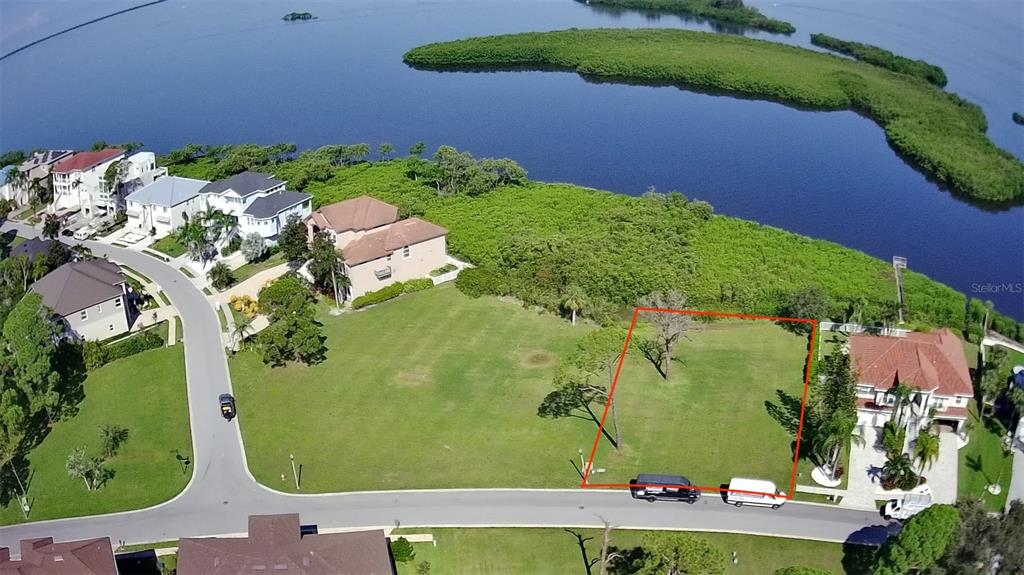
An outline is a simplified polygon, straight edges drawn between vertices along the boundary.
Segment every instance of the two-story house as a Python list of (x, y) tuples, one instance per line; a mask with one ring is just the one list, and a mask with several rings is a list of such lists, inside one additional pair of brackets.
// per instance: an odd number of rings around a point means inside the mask
[(106, 260), (85, 260), (65, 264), (36, 281), (31, 289), (41, 295), (44, 303), (60, 318), (68, 335), (76, 339), (103, 340), (129, 331), (133, 319), (128, 309), (127, 294), (128, 290), (124, 276), (118, 266)]
[[(70, 150), (46, 150), (33, 153), (28, 159), (16, 168), (24, 175), (24, 185), (17, 186), (11, 185), (7, 186), (2, 195), (3, 199), (13, 200), (20, 205), (26, 205), (29, 201), (33, 183), (38, 183), (38, 185), (46, 189), (50, 188), (49, 176), (52, 169), (57, 163), (70, 157), (74, 152)], [(4, 183), (7, 179), (2, 179), (0, 184)]]
[[(156, 167), (155, 156), (152, 152), (140, 152), (129, 157), (124, 149), (117, 148), (108, 148), (101, 150), (78, 153), (58, 163), (53, 169), (53, 201), (50, 207), (51, 213), (64, 214), (81, 210), (82, 214), (89, 219), (112, 214), (123, 205), (125, 195), (151, 182), (166, 173), (166, 169)], [(116, 162), (126, 162), (118, 185), (111, 185), (106, 180), (107, 169)]]
[(858, 334), (849, 337), (849, 351), (858, 382), (858, 424), (879, 427), (892, 418), (893, 390), (899, 384), (903, 384), (913, 391), (904, 421), (918, 429), (931, 423), (945, 426), (960, 433), (968, 416), (968, 401), (975, 396), (961, 340), (947, 328), (939, 331), (926, 333), (912, 332), (903, 337), (893, 337)]
[(342, 251), (346, 274), (350, 282), (349, 292), (352, 297), (357, 297), (399, 281), (428, 277), (430, 272), (447, 264), (446, 229), (418, 218), (398, 219), (398, 208), (371, 197), (363, 196), (321, 207), (305, 221), (310, 240), (316, 232), (325, 231), (330, 235), (338, 249)]
[(127, 228), (149, 234), (157, 238), (166, 236), (185, 223), (186, 218), (203, 209), (203, 198), (199, 193), (210, 181), (172, 176), (164, 176), (126, 197)]
[(292, 215), (302, 220), (311, 213), (312, 195), (286, 190), (286, 181), (277, 179), (269, 174), (247, 171), (222, 180), (212, 182), (203, 187), (199, 192), (207, 209), (216, 209), (236, 217), (238, 224), (237, 233), (243, 236), (256, 233), (272, 243)]

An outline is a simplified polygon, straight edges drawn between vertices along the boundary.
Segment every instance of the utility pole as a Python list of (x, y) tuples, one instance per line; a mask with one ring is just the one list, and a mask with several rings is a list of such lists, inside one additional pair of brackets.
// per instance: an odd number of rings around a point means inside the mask
[(31, 508), (23, 485), (18, 474), (15, 466), (13, 460), (9, 461), (9, 462), (19, 487), (21, 494), (19, 503), (25, 519), (27, 519)]
[(293, 454), (290, 454), (289, 456), (295, 484), (297, 490), (301, 490), (300, 484), (299, 482), (299, 478)]

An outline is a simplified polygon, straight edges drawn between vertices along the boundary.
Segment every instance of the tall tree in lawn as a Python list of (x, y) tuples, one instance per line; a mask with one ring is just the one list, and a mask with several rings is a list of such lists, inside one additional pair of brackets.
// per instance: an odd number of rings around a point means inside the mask
[(268, 314), (271, 324), (257, 336), (257, 342), (262, 350), (264, 362), (273, 366), (283, 365), (289, 361), (297, 360), (307, 364), (317, 363), (323, 360), (326, 352), (320, 324), (314, 319), (315, 311), (312, 304), (313, 297), (305, 283), (298, 277), (293, 274), (284, 276), (262, 290), (259, 295), (259, 305), (262, 312)]
[(1001, 347), (995, 346), (988, 352), (988, 356), (982, 366), (978, 381), (978, 385), (981, 396), (981, 417), (987, 417), (990, 404), (994, 405), (997, 399), (1007, 388), (1006, 379), (1003, 374), (1008, 353)]
[(5, 361), (9, 363), (10, 375), (14, 384), (27, 400), (27, 414), (30, 418), (41, 413), (50, 424), (57, 418), (60, 401), (59, 389), (60, 377), (54, 363), (60, 331), (51, 319), (53, 312), (43, 304), (41, 295), (30, 291), (13, 308), (4, 322), (3, 333), (5, 344)]
[(569, 284), (562, 294), (562, 306), (571, 312), (571, 322), (574, 327), (576, 324), (577, 313), (587, 305), (587, 295), (577, 284)]
[(726, 556), (722, 551), (700, 536), (684, 532), (653, 532), (645, 535), (642, 540), (643, 558), (643, 565), (638, 574), (643, 575), (683, 575), (692, 574), (713, 575), (724, 575), (726, 571)]
[(849, 356), (844, 353), (834, 353), (826, 357), (819, 370), (820, 378), (813, 383), (811, 394), (809, 412), (804, 430), (804, 434), (813, 452), (831, 478), (835, 479), (843, 449), (847, 441), (862, 442), (861, 437), (853, 435), (857, 425), (856, 406), (856, 377), (853, 373)]
[[(307, 269), (312, 277), (314, 286), (323, 293), (333, 293), (338, 305), (344, 298), (345, 292), (339, 289), (339, 276), (343, 276), (344, 265), (333, 241), (326, 232), (320, 231), (313, 236), (309, 249), (309, 261)], [(344, 279), (341, 286), (344, 287)]]
[(847, 441), (857, 445), (863, 445), (864, 441), (860, 435), (854, 432), (858, 430), (856, 414), (845, 410), (834, 411), (829, 418), (814, 432), (812, 445), (818, 454), (823, 454), (829, 478), (835, 481), (838, 477), (842, 452)]
[(307, 243), (307, 229), (297, 215), (293, 214), (288, 217), (287, 222), (280, 232), (278, 238), (278, 247), (285, 256), (287, 260), (292, 262), (305, 260), (308, 257), (309, 251)]
[(923, 430), (918, 436), (915, 441), (914, 450), (914, 457), (919, 463), (919, 474), (923, 474), (926, 465), (930, 468), (938, 458), (940, 450), (940, 439), (938, 435), (929, 430)]
[(61, 221), (59, 217), (53, 214), (47, 214), (44, 219), (42, 233), (45, 238), (54, 239), (59, 235), (61, 225)]
[(922, 572), (932, 567), (939, 558), (943, 556), (955, 536), (959, 519), (959, 512), (954, 506), (940, 504), (931, 506), (910, 518), (897, 535), (889, 538), (878, 552), (874, 575), (902, 575), (912, 572)]
[[(583, 336), (578, 343), (575, 352), (569, 356), (569, 362), (580, 370), (592, 374), (596, 377), (606, 372), (608, 379), (608, 389), (610, 394), (614, 384), (615, 372), (622, 355), (625, 340), (628, 334), (626, 330), (617, 326), (607, 326), (590, 332)], [(622, 441), (622, 434), (618, 406), (612, 393), (607, 399), (610, 404), (614, 430), (616, 449), (621, 449)]]
[(253, 324), (253, 319), (244, 314), (240, 314), (236, 319), (235, 323), (235, 327), (231, 334), (233, 347), (244, 351), (246, 339), (254, 332)]
[(244, 237), (240, 246), (240, 250), (248, 263), (260, 260), (267, 251), (266, 243), (263, 237), (257, 232), (251, 232)]
[[(646, 350), (641, 347), (648, 359), (654, 363), (660, 375), (667, 381), (670, 377), (674, 351), (677, 344), (694, 326), (693, 318), (686, 314), (667, 312), (644, 312), (644, 319), (654, 327), (655, 331), (652, 341), (647, 342), (654, 348)], [(656, 292), (642, 299), (640, 303), (641, 307), (666, 310), (685, 310), (687, 299), (678, 289), (666, 292)]]
[[(793, 318), (822, 320), (829, 317), (831, 313), (831, 304), (828, 296), (822, 288), (816, 285), (810, 285), (791, 294), (783, 310), (784, 315)], [(811, 324), (799, 322), (779, 322), (784, 328), (799, 334), (809, 334), (812, 328)]]
[(999, 528), (995, 534), (996, 545), (999, 553), (1000, 567), (1000, 573), (1015, 574), (1024, 573), (1024, 501), (1017, 499), (1011, 503), (1007, 512), (1000, 520)]
[[(1004, 518), (990, 515), (984, 502), (976, 498), (966, 498), (958, 501), (959, 520), (956, 532), (945, 553), (937, 562), (937, 574), (948, 575), (990, 575), (997, 572), (996, 567), (1007, 554), (999, 548), (999, 540), (1002, 533), (1006, 532), (1008, 526), (1001, 525)], [(1015, 546), (1024, 549), (1024, 540), (1019, 540)], [(1010, 573), (1020, 572), (1019, 568), (1005, 572)], [(1020, 520), (1024, 526), (1024, 516)]]
[(608, 388), (592, 381), (593, 374), (578, 368), (567, 361), (562, 361), (556, 372), (553, 383), (555, 389), (544, 397), (536, 412), (540, 418), (558, 418), (577, 417), (591, 421), (602, 430), (602, 434), (617, 450), (619, 447), (617, 441), (606, 428), (601, 427), (601, 420), (592, 406), (595, 402), (603, 406), (608, 399)]
[(14, 460), (25, 448), (27, 429), (27, 422), (30, 410), (27, 398), (14, 383), (13, 379), (4, 374), (0, 382), (0, 472), (9, 465), (13, 472), (17, 474), (14, 464)]
[(212, 286), (219, 290), (225, 289), (232, 284), (235, 280), (232, 270), (224, 262), (218, 262), (211, 267), (207, 274)]

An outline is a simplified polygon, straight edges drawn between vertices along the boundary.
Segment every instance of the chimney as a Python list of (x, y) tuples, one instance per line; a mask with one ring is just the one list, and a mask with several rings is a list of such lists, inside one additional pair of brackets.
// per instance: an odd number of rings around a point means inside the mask
[(42, 555), (38, 550), (53, 544), (52, 536), (44, 538), (28, 539), (21, 541), (21, 560), (32, 563), (37, 563), (41, 561)]

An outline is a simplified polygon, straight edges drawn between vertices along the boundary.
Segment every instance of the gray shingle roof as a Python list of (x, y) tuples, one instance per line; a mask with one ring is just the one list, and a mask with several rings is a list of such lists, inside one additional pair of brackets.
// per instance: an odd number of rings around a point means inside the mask
[(40, 294), (45, 304), (61, 316), (65, 316), (119, 296), (123, 291), (119, 284), (126, 282), (118, 266), (106, 260), (88, 260), (65, 264), (33, 283), (32, 290)]
[(268, 190), (285, 182), (265, 173), (246, 171), (222, 180), (215, 181), (206, 185), (200, 192), (204, 194), (221, 194), (230, 189), (242, 197), (246, 197), (256, 192)]
[(201, 180), (172, 176), (166, 176), (157, 179), (152, 183), (129, 195), (126, 199), (138, 203), (171, 207), (187, 201), (197, 196), (204, 187), (211, 182)]
[(270, 218), (284, 210), (312, 198), (311, 194), (289, 191), (281, 191), (255, 200), (245, 211), (244, 214), (260, 219)]

